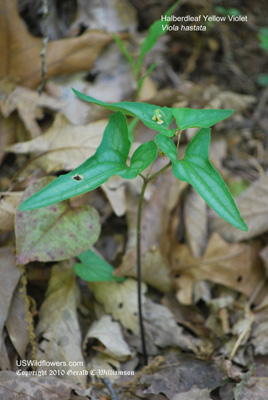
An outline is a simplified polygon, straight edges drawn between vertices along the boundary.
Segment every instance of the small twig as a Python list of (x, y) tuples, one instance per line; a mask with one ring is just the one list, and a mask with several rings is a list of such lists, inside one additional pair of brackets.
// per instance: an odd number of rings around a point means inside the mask
[(47, 0), (42, 0), (43, 17), (42, 15), (42, 17), (44, 26), (43, 31), (43, 45), (40, 54), (42, 62), (42, 68), (40, 86), (39, 84), (38, 91), (39, 95), (41, 95), (44, 89), (45, 77), (47, 71), (46, 64), (46, 52), (48, 40), (49, 40), (48, 35), (48, 18), (49, 14), (48, 9), (48, 4)]
[(105, 385), (109, 392), (111, 396), (111, 399), (114, 400), (118, 400), (118, 398), (114, 388), (111, 382), (108, 377), (106, 377), (102, 379), (102, 381)]

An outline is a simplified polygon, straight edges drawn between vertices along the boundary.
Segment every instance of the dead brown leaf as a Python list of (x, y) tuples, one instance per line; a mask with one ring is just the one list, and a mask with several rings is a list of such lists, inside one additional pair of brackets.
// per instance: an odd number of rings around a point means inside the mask
[(77, 29), (81, 26), (92, 29), (106, 30), (110, 32), (114, 32), (131, 30), (131, 31), (135, 30), (137, 23), (136, 12), (128, 0), (111, 0), (106, 0), (101, 2), (94, 0), (89, 3), (87, 0), (79, 0), (79, 8), (77, 18), (71, 29)]
[(267, 216), (268, 212), (268, 175), (265, 174), (252, 184), (236, 198), (236, 203), (241, 213), (241, 215), (249, 227), (249, 231), (245, 232), (237, 229), (226, 222), (213, 213), (211, 222), (212, 228), (218, 232), (226, 240), (236, 242), (253, 238), (267, 231), (268, 229), (268, 220)]
[(17, 285), (21, 275), (21, 270), (15, 266), (16, 264), (14, 249), (8, 246), (0, 248), (0, 273), (1, 277), (0, 282), (0, 297), (1, 301), (0, 314), (0, 350), (2, 345), (2, 334), (5, 323), (7, 319), (14, 291)]
[[(66, 378), (74, 382), (79, 383), (84, 387), (86, 383), (86, 376), (82, 374), (84, 361), (81, 348), (81, 334), (78, 322), (77, 312), (77, 308), (80, 298), (80, 294), (76, 282), (71, 262), (67, 261), (53, 265), (45, 300), (42, 305), (39, 314), (39, 322), (36, 330), (38, 335), (42, 336), (39, 346), (38, 353), (38, 358), (50, 361), (59, 361), (66, 362), (66, 366), (61, 366), (62, 370), (69, 371), (68, 361), (78, 361), (82, 364), (74, 366), (72, 368), (78, 375), (66, 375)], [(39, 367), (43, 370), (47, 367)]]
[[(1, 0), (0, 27), (0, 46), (3, 55), (0, 67), (0, 78), (8, 75), (18, 79), (18, 83), (29, 88), (36, 88), (40, 82), (41, 74), (41, 61), (40, 52), (42, 48), (42, 38), (33, 37), (28, 31), (23, 21), (18, 15), (17, 4), (17, 0)], [(46, 61), (47, 70), (46, 79), (56, 75), (70, 74), (82, 70), (89, 70), (92, 66), (96, 58), (103, 48), (109, 43), (113, 41), (112, 35), (102, 31), (89, 31), (78, 37), (52, 41), (47, 44)]]
[(186, 392), (180, 393), (175, 395), (172, 399), (173, 400), (191, 400), (195, 399), (202, 400), (212, 400), (210, 396), (210, 390), (206, 389), (204, 389), (192, 388), (192, 389)]
[(8, 371), (0, 371), (0, 397), (6, 400), (23, 399), (21, 400), (32, 399), (55, 400), (69, 400), (70, 398), (71, 391), (76, 388), (74, 384), (69, 383), (68, 381), (50, 376), (49, 377), (45, 376), (20, 376), (14, 372)]
[[(114, 319), (120, 321), (124, 327), (131, 330), (134, 334), (139, 335), (139, 328), (137, 302), (137, 282), (131, 279), (128, 279), (122, 283), (114, 282), (105, 283), (107, 282), (90, 283), (89, 286), (93, 292), (97, 301), (103, 305), (106, 312), (111, 313)], [(157, 347), (177, 346), (189, 350), (194, 350), (195, 347), (189, 338), (182, 333), (182, 329), (177, 324), (173, 315), (166, 306), (157, 304), (146, 298), (143, 294), (142, 299), (144, 313), (145, 329), (148, 340), (148, 348), (147, 350), (149, 354), (157, 354)], [(140, 341), (134, 344), (140, 347)], [(143, 293), (145, 292), (145, 284), (143, 287)]]
[(207, 206), (205, 202), (193, 188), (191, 188), (187, 195), (185, 200), (184, 213), (184, 217), (186, 232), (186, 240), (189, 246), (194, 257), (199, 257), (202, 255), (206, 245), (207, 239)]
[(124, 361), (131, 357), (131, 352), (128, 345), (125, 341), (122, 334), (120, 326), (118, 322), (112, 321), (111, 315), (105, 315), (93, 323), (88, 331), (84, 340), (83, 348), (86, 349), (87, 348), (87, 344), (90, 339), (96, 339), (103, 345), (94, 348), (104, 354), (116, 360), (120, 361)]
[[(214, 389), (223, 384), (225, 377), (221, 367), (214, 362), (196, 359), (194, 356), (181, 353), (173, 350), (165, 356), (166, 361), (165, 364), (160, 367), (156, 373), (149, 375), (143, 375), (141, 382), (149, 387), (142, 392), (145, 394), (154, 394), (163, 393), (168, 399), (172, 399), (177, 395), (196, 389), (209, 391)], [(193, 400), (199, 400), (199, 397), (192, 397)]]
[(41, 168), (47, 172), (54, 172), (60, 170), (71, 170), (75, 168), (88, 158), (94, 154), (101, 141), (103, 133), (108, 121), (102, 120), (85, 125), (71, 125), (62, 114), (58, 113), (51, 127), (42, 135), (30, 141), (17, 143), (9, 147), (8, 150), (15, 153), (33, 153), (40, 156), (33, 161), (31, 167)]
[(266, 377), (251, 377), (246, 384), (244, 388), (242, 393), (241, 400), (267, 400), (268, 386), (268, 378)]
[(5, 231), (14, 230), (15, 215), (17, 211), (17, 206), (22, 194), (22, 192), (10, 192), (8, 193), (0, 193), (0, 230)]
[[(171, 242), (170, 226), (171, 222), (171, 214), (177, 203), (180, 195), (187, 185), (185, 182), (178, 181), (174, 176), (171, 170), (167, 170), (163, 175), (160, 175), (153, 189), (150, 200), (143, 205), (141, 236), (143, 281), (155, 287), (159, 290), (165, 292), (169, 291), (171, 287), (170, 272), (168, 267), (169, 263), (168, 259)], [(136, 227), (137, 199), (133, 202), (133, 196), (127, 198), (127, 207), (128, 229), (129, 233), (127, 251), (119, 268), (115, 270), (115, 276), (127, 276), (136, 277)]]
[(226, 108), (233, 109), (237, 112), (241, 112), (251, 107), (257, 100), (255, 96), (242, 94), (229, 91), (223, 91), (219, 89), (221, 88), (217, 88), (218, 90), (216, 94), (212, 97), (206, 107), (218, 109), (219, 108)]
[(54, 98), (45, 94), (41, 96), (36, 92), (20, 86), (14, 86), (14, 84), (9, 78), (5, 78), (0, 81), (0, 111), (5, 118), (9, 117), (13, 111), (17, 111), (27, 130), (33, 139), (41, 134), (41, 130), (35, 118), (40, 118), (44, 115), (42, 109), (45, 107), (52, 110), (60, 110), (65, 105), (65, 101)]
[(180, 244), (175, 245), (172, 251), (172, 269), (174, 273), (176, 284), (179, 289), (177, 294), (178, 300), (185, 304), (192, 304), (193, 283), (200, 280), (206, 280), (226, 286), (245, 294), (246, 296), (250, 296), (256, 288), (263, 280), (264, 274), (258, 259), (258, 249), (252, 245), (242, 244), (230, 244), (224, 241), (216, 232), (211, 238), (202, 258), (195, 258), (190, 254), (190, 250), (186, 245)]
[(12, 299), (8, 315), (6, 322), (6, 326), (10, 340), (15, 348), (21, 359), (25, 359), (25, 351), (26, 347), (29, 342), (29, 333), (28, 324), (26, 316), (26, 307), (25, 300), (22, 295), (21, 288), (20, 286), (17, 286)]
[(3, 118), (0, 114), (0, 133), (1, 131), (0, 140), (0, 164), (2, 163), (5, 153), (4, 148), (14, 143), (16, 139), (16, 126), (17, 118), (13, 115), (8, 118)]
[(266, 276), (268, 276), (268, 245), (263, 249), (261, 250), (260, 255), (261, 258), (264, 264), (266, 272)]

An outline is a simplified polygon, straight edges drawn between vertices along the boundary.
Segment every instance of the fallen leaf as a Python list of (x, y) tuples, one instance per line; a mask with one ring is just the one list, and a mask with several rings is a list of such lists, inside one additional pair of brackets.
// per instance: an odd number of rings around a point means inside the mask
[(184, 213), (184, 217), (186, 232), (186, 240), (189, 246), (194, 257), (200, 257), (204, 252), (207, 240), (207, 207), (206, 203), (198, 193), (192, 188), (187, 195), (185, 200)]
[(256, 96), (242, 94), (229, 91), (221, 91), (220, 88), (216, 88), (218, 89), (218, 93), (213, 97), (211, 99), (207, 105), (208, 108), (216, 108), (214, 109), (229, 108), (233, 109), (237, 112), (241, 112), (251, 107), (257, 100)]
[(0, 164), (1, 164), (3, 160), (6, 153), (4, 149), (8, 146), (14, 143), (16, 139), (16, 126), (17, 118), (13, 115), (8, 118), (3, 118), (0, 114), (0, 133), (1, 131), (0, 140)]
[[(142, 280), (152, 286), (165, 293), (171, 291), (171, 281), (170, 272), (167, 267), (166, 261), (160, 251), (157, 247), (154, 246), (146, 252), (141, 256), (142, 274)], [(129, 253), (124, 256), (120, 267), (114, 270), (114, 275), (118, 277), (126, 276), (135, 278), (137, 277), (136, 254), (136, 248)]]
[[(157, 354), (157, 347), (179, 346), (188, 350), (194, 350), (195, 346), (187, 336), (183, 335), (182, 330), (175, 321), (174, 317), (167, 307), (153, 302), (148, 299), (144, 296), (145, 288), (144, 284), (142, 300), (143, 305), (144, 325), (148, 343), (148, 348), (147, 350), (149, 354)], [(102, 282), (91, 284), (90, 282), (89, 287), (93, 292), (96, 300), (104, 306), (105, 311), (111, 313), (115, 320), (119, 320), (124, 327), (130, 330), (136, 335), (140, 335), (139, 326), (137, 304), (137, 282), (131, 279), (128, 279), (122, 283), (112, 282), (108, 283)], [(140, 339), (139, 342), (134, 344), (140, 347)]]
[(144, 307), (144, 320), (145, 330), (150, 343), (151, 347), (155, 346), (154, 351), (157, 355), (159, 351), (156, 346), (163, 348), (168, 347), (172, 347), (176, 346), (186, 350), (190, 350), (194, 351), (197, 349), (194, 345), (193, 340), (190, 340), (187, 336), (183, 334), (182, 328), (177, 324), (173, 315), (169, 309), (163, 305), (155, 303), (147, 298)]
[(55, 111), (63, 108), (65, 104), (65, 101), (51, 97), (45, 94), (41, 96), (36, 92), (20, 86), (13, 87), (8, 78), (0, 80), (0, 110), (3, 116), (7, 118), (16, 110), (19, 116), (23, 122), (25, 127), (32, 137), (34, 138), (41, 135), (41, 129), (35, 119), (40, 118), (43, 116), (42, 108), (47, 108)]
[(8, 151), (20, 154), (27, 153), (33, 153), (38, 156), (33, 162), (36, 169), (40, 167), (48, 173), (63, 170), (71, 170), (77, 167), (88, 158), (94, 154), (102, 139), (103, 132), (109, 120), (102, 120), (85, 125), (71, 125), (62, 114), (58, 113), (51, 127), (42, 135), (32, 140), (25, 142), (20, 142), (8, 147)]
[(86, 351), (88, 342), (91, 339), (97, 339), (103, 345), (94, 348), (107, 356), (119, 361), (125, 361), (131, 356), (131, 352), (128, 345), (125, 341), (123, 337), (119, 323), (112, 321), (111, 315), (105, 315), (97, 321), (93, 322), (90, 328), (85, 337), (83, 347)]
[[(160, 175), (155, 185), (150, 198), (143, 206), (141, 232), (141, 249), (142, 253), (141, 257), (142, 265), (142, 280), (163, 292), (168, 292), (171, 288), (171, 282), (169, 264), (169, 254), (171, 239), (170, 234), (171, 214), (177, 204), (180, 195), (187, 185), (185, 182), (178, 181), (174, 176), (171, 170), (167, 170), (164, 174)], [(121, 265), (113, 272), (117, 276), (127, 276), (136, 277), (136, 223), (138, 198), (131, 195), (126, 197), (128, 226), (128, 238), (127, 251), (123, 258)], [(165, 166), (165, 159), (163, 161)]]
[(263, 249), (261, 250), (260, 255), (261, 258), (264, 264), (266, 272), (266, 276), (268, 276), (268, 245)]
[(13, 295), (8, 315), (6, 322), (6, 326), (10, 340), (15, 348), (21, 359), (25, 359), (25, 353), (26, 347), (29, 342), (29, 333), (28, 324), (26, 316), (26, 307), (25, 300), (22, 295), (21, 289), (18, 285)]
[(15, 215), (17, 211), (17, 207), (20, 199), (22, 195), (22, 192), (9, 192), (5, 193), (4, 192), (0, 193), (0, 230), (5, 231), (14, 230)]
[(186, 392), (180, 393), (175, 395), (172, 399), (173, 400), (191, 400), (195, 399), (202, 400), (212, 400), (210, 396), (210, 392), (208, 389), (204, 389), (192, 388), (192, 389)]
[(108, 181), (101, 185), (101, 187), (110, 203), (115, 214), (119, 217), (124, 215), (126, 211), (126, 201), (124, 179), (118, 176), (112, 176)]
[[(16, 216), (15, 228), (17, 251), (17, 263), (24, 264), (30, 261), (48, 261), (63, 260), (77, 255), (87, 250), (95, 243), (98, 238), (100, 231), (100, 225), (97, 211), (90, 206), (84, 206), (72, 208), (67, 200), (51, 206), (29, 211), (19, 211)], [(44, 177), (39, 180), (28, 187), (21, 198), (21, 202), (32, 195), (52, 181), (55, 178), (49, 177)]]
[(87, 0), (80, 0), (77, 18), (70, 29), (77, 29), (82, 26), (88, 29), (96, 29), (105, 30), (109, 32), (128, 31), (134, 31), (137, 25), (136, 12), (133, 6), (126, 0), (121, 0), (120, 3), (116, 0), (106, 0), (101, 3), (96, 1), (91, 4), (89, 4)]
[(43, 377), (35, 376), (19, 376), (19, 374), (11, 371), (0, 371), (0, 398), (7, 400), (14, 400), (15, 398), (23, 400), (33, 399), (54, 400), (69, 400), (72, 390), (75, 389), (75, 385), (65, 380), (57, 378), (44, 376)]
[(268, 378), (266, 377), (251, 377), (247, 382), (243, 390), (242, 395), (239, 400), (253, 400), (251, 399), (258, 400), (267, 400), (268, 384)]
[(106, 376), (108, 376), (111, 382), (115, 382), (120, 376), (115, 374), (114, 371), (119, 371), (120, 369), (120, 365), (119, 361), (115, 360), (116, 359), (110, 357), (103, 354), (99, 354), (98, 356), (94, 357), (92, 357), (90, 361), (87, 365), (87, 368), (91, 376), (96, 376), (100, 378), (102, 378)]
[(1, 277), (0, 284), (0, 296), (1, 300), (0, 317), (0, 349), (1, 349), (3, 337), (2, 336), (3, 329), (9, 313), (10, 307), (12, 300), (13, 294), (18, 283), (21, 275), (21, 270), (15, 266), (16, 264), (14, 249), (11, 247), (8, 246), (0, 248), (0, 273)]
[[(36, 88), (40, 82), (41, 76), (41, 61), (40, 52), (43, 46), (42, 39), (33, 36), (29, 33), (25, 24), (18, 14), (17, 5), (17, 0), (1, 0), (2, 3), (0, 17), (0, 25), (1, 29), (0, 34), (0, 46), (2, 50), (3, 57), (0, 67), (0, 78), (8, 75), (17, 78), (20, 85), (30, 88)], [(90, 70), (96, 58), (104, 47), (114, 40), (111, 34), (101, 31), (89, 31), (78, 37), (52, 41), (48, 43), (46, 53), (46, 65), (47, 69), (46, 78), (57, 75), (70, 74), (79, 71), (86, 70)]]
[(226, 286), (244, 294), (249, 297), (260, 283), (262, 282), (264, 277), (263, 271), (258, 259), (258, 249), (252, 245), (242, 244), (230, 244), (226, 242), (215, 232), (210, 239), (203, 257), (199, 258), (195, 258), (190, 254), (190, 250), (186, 245), (180, 244), (175, 245), (171, 253), (172, 267), (175, 283), (179, 289), (177, 295), (178, 300), (185, 304), (192, 304), (192, 299), (193, 283), (200, 280), (206, 280)]
[(244, 219), (249, 228), (248, 232), (241, 231), (231, 226), (213, 213), (212, 219), (211, 221), (212, 229), (217, 231), (225, 240), (235, 242), (251, 239), (267, 231), (268, 229), (268, 221), (267, 217), (268, 209), (268, 175), (265, 174), (252, 184), (236, 198), (236, 204), (241, 213), (242, 218)]
[[(137, 283), (132, 279), (126, 279), (123, 283), (113, 282), (100, 282), (87, 284), (93, 292), (96, 300), (104, 306), (106, 312), (110, 313), (116, 321), (120, 321), (125, 328), (129, 329), (139, 335), (138, 309), (137, 308)], [(146, 285), (143, 283), (142, 290), (142, 304), (146, 303), (144, 294), (146, 290)]]
[[(214, 362), (194, 358), (194, 356), (181, 353), (174, 350), (165, 355), (166, 363), (160, 367), (156, 373), (149, 375), (144, 374), (140, 382), (147, 385), (147, 389), (143, 390), (143, 394), (154, 394), (163, 393), (168, 399), (172, 399), (177, 395), (197, 388), (200, 389), (213, 390), (222, 385), (225, 379), (225, 375), (221, 368)], [(190, 399), (199, 400), (199, 397), (193, 397)]]
[[(39, 359), (45, 359), (49, 361), (60, 361), (66, 364), (61, 366), (60, 369), (65, 371), (65, 377), (73, 382), (81, 383), (84, 388), (86, 383), (86, 375), (83, 374), (84, 368), (84, 361), (81, 348), (82, 339), (77, 314), (77, 308), (80, 301), (80, 294), (76, 282), (75, 274), (72, 269), (72, 264), (67, 261), (53, 265), (51, 275), (44, 301), (39, 312), (39, 322), (36, 329), (37, 334), (43, 338), (40, 341), (38, 355)], [(78, 373), (75, 375), (67, 374), (68, 369)], [(76, 361), (75, 365), (69, 366), (69, 362)], [(41, 370), (47, 368), (42, 366), (38, 368)], [(47, 369), (51, 369), (50, 365)]]

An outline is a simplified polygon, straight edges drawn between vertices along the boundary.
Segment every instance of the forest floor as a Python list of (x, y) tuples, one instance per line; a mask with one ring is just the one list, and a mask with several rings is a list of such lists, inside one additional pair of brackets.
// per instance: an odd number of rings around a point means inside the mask
[[(44, 20), (41, 0), (0, 0), (0, 46), (3, 50), (0, 71), (0, 272), (0, 397), (4, 399), (112, 399), (111, 383), (119, 399), (188, 400), (267, 400), (268, 396), (268, 196), (267, 156), (268, 134), (268, 33), (263, 30), (267, 25), (268, 1), (221, 1), (219, 8), (210, 0), (184, 0), (175, 8), (174, 15), (187, 17), (183, 22), (171, 22), (171, 27), (146, 56), (143, 65), (144, 73), (154, 61), (158, 65), (146, 79), (138, 98), (131, 66), (114, 41), (112, 33), (116, 32), (134, 58), (152, 23), (161, 17), (172, 3), (134, 0), (48, 2), (49, 16)], [(232, 116), (213, 127), (209, 158), (225, 180), (248, 227), (248, 232), (240, 231), (218, 217), (189, 184), (176, 180), (170, 168), (151, 182), (146, 193), (142, 219), (142, 297), (149, 364), (143, 368), (137, 308), (136, 239), (137, 206), (142, 183), (139, 176), (130, 182), (115, 176), (95, 190), (71, 199), (64, 212), (74, 213), (66, 228), (47, 211), (17, 212), (25, 189), (29, 191), (41, 180), (43, 186), (56, 176), (72, 170), (96, 152), (109, 117), (108, 111), (79, 100), (71, 91), (72, 87), (104, 102), (139, 101), (170, 107), (234, 109)], [(81, 245), (75, 220), (83, 217), (85, 210), (90, 210), (92, 220), (98, 215), (95, 230), (102, 230), (92, 249), (115, 268), (114, 276), (127, 278), (122, 282), (86, 282), (76, 276), (73, 267)], [(45, 57), (47, 69), (43, 94), (38, 94), (42, 68), (40, 55), (46, 22), (49, 41)], [(151, 130), (139, 122), (134, 130), (134, 147), (151, 138)], [(192, 127), (183, 132), (179, 151), (181, 156), (197, 129)], [(58, 227), (58, 235), (43, 235), (41, 225), (48, 221)], [(159, 157), (152, 168), (155, 172), (166, 163), (165, 157)], [(204, 26), (187, 31), (182, 26)], [(240, 21), (231, 20), (230, 15), (241, 16)], [(187, 21), (188, 16), (195, 17), (200, 21)], [(56, 257), (59, 246), (64, 257)], [(85, 247), (91, 241), (85, 236)]]

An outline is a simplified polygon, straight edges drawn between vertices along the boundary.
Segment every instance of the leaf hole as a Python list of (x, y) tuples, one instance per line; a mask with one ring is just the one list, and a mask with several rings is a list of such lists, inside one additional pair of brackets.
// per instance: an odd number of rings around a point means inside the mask
[(78, 174), (77, 174), (73, 176), (72, 175), (72, 179), (76, 180), (77, 181), (82, 181), (83, 180), (83, 176)]

